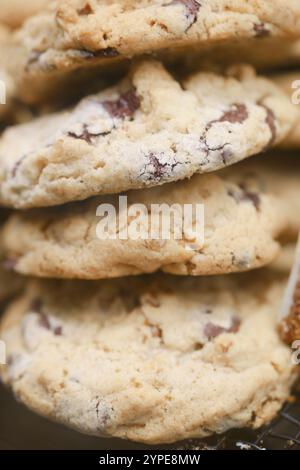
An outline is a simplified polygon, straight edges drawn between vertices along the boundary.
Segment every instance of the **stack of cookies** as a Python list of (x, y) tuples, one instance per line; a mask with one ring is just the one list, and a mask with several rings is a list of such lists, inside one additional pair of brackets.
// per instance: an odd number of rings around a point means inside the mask
[[(300, 3), (296, 0), (76, 0), (17, 2), (0, 2), (0, 77), (6, 85), (6, 105), (0, 106), (1, 125), (4, 129), (0, 137), (0, 203), (6, 211), (1, 227), (1, 300), (10, 298), (1, 321), (0, 336), (7, 348), (7, 363), (0, 368), (1, 381), (11, 388), (17, 399), (39, 414), (90, 435), (119, 437), (149, 444), (161, 444), (223, 432), (231, 428), (260, 427), (272, 419), (288, 397), (298, 372), (292, 361), (292, 350), (280, 337), (277, 318), (293, 258), (292, 248), (300, 228), (300, 160), (293, 150), (300, 148), (300, 111), (291, 98), (297, 74), (280, 73), (280, 67), (292, 64), (300, 69)], [(178, 216), (186, 205), (204, 208), (204, 237), (198, 236), (198, 219), (193, 211), (188, 230), (184, 223), (170, 223), (168, 211), (162, 213), (160, 222), (171, 226), (168, 238), (148, 224), (153, 206), (172, 208)], [(107, 210), (114, 207), (115, 230), (100, 233)], [(129, 225), (139, 231), (149, 236), (130, 236)], [(130, 207), (139, 207), (140, 214), (130, 212)], [(126, 208), (119, 203), (126, 198)]]

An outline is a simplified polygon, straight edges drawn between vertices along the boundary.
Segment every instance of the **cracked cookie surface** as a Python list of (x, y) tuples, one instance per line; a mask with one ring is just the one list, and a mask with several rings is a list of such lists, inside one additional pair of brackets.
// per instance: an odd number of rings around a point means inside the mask
[(291, 385), (296, 375), (291, 360), (291, 350), (280, 341), (276, 328), (276, 317), (286, 277), (263, 270), (257, 273), (210, 278), (177, 278), (161, 275), (100, 282), (34, 281), (29, 284), (26, 293), (8, 309), (1, 324), (0, 337), (7, 344), (8, 365), (0, 369), (2, 380), (12, 388), (17, 398), (38, 413), (87, 434), (119, 437), (149, 444), (171, 442), (192, 437), (201, 437), (239, 427), (258, 427), (270, 421), (288, 397)]
[[(190, 179), (145, 190), (138, 190), (126, 193), (128, 211), (120, 205), (119, 195), (100, 197), (59, 207), (21, 212), (12, 215), (4, 229), (4, 242), (7, 259), (13, 261), (17, 272), (45, 277), (98, 279), (154, 272), (160, 269), (175, 274), (193, 275), (218, 274), (250, 270), (270, 263), (278, 253), (279, 245), (276, 240), (290, 228), (290, 218), (280, 198), (264, 193), (258, 184), (248, 186), (248, 174), (243, 178), (228, 170), (228, 174), (196, 175)], [(116, 227), (109, 222), (108, 230), (115, 235), (115, 239), (109, 239), (98, 230), (98, 223), (107, 223), (96, 209), (108, 203), (116, 212)], [(165, 212), (159, 223), (152, 224), (151, 215), (155, 213), (153, 207), (162, 205), (175, 208), (175, 225), (169, 217), (169, 212)], [(204, 204), (204, 243), (200, 236), (201, 223), (197, 227), (196, 204)], [(193, 210), (192, 221), (187, 227), (184, 222), (186, 204), (190, 204)], [(139, 213), (132, 214), (129, 209), (135, 204), (143, 204), (143, 210)], [(167, 237), (162, 235), (161, 229), (169, 225), (171, 230)], [(125, 226), (128, 231), (128, 237), (118, 236)], [(138, 237), (130, 235), (138, 231)]]
[(281, 90), (264, 78), (257, 77), (250, 67), (234, 67), (225, 75), (201, 72), (192, 75), (180, 82), (168, 73), (159, 62), (145, 61), (134, 66), (128, 77), (115, 87), (85, 98), (73, 109), (43, 117), (26, 124), (9, 128), (0, 139), (0, 200), (7, 205), (22, 208), (56, 205), (100, 194), (116, 193), (127, 190), (153, 186), (189, 177), (196, 173), (211, 172), (230, 165), (275, 145), (285, 137), (295, 123), (297, 112)]

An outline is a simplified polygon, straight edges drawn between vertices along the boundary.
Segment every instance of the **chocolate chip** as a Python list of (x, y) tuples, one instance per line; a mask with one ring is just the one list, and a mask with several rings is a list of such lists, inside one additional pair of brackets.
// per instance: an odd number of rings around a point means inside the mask
[(249, 115), (245, 104), (237, 103), (233, 103), (228, 111), (224, 112), (222, 116), (218, 119), (214, 120), (209, 123), (207, 128), (209, 129), (214, 123), (223, 123), (221, 122), (237, 123), (241, 124), (242, 123), (247, 119)]
[(81, 9), (77, 11), (78, 15), (80, 16), (84, 16), (89, 15), (93, 13), (94, 13), (92, 8), (90, 4), (88, 3), (86, 3), (84, 7)]
[(140, 100), (137, 94), (135, 89), (132, 89), (122, 94), (117, 100), (108, 100), (103, 102), (102, 104), (107, 112), (114, 118), (119, 118), (123, 119), (127, 117), (132, 118), (135, 112), (139, 109), (140, 105)]
[(251, 202), (254, 206), (257, 211), (259, 211), (261, 202), (259, 194), (249, 190), (246, 186), (245, 183), (240, 183), (239, 187), (241, 191), (228, 190), (228, 194), (229, 196), (234, 198), (236, 202)]
[(186, 31), (188, 31), (197, 20), (198, 12), (201, 6), (202, 6), (200, 2), (196, 0), (173, 0), (172, 2), (165, 6), (181, 4), (185, 6), (186, 10), (186, 16), (190, 23)]
[(225, 328), (221, 327), (210, 322), (205, 325), (204, 332), (205, 336), (210, 340), (216, 337), (225, 332)]
[(260, 207), (261, 202), (259, 194), (249, 190), (246, 186), (245, 183), (241, 183), (239, 186), (243, 192), (243, 199), (246, 200), (250, 200), (253, 204), (257, 211), (261, 208)]
[(62, 334), (62, 328), (61, 326), (57, 326), (53, 327), (51, 324), (49, 317), (43, 312), (43, 304), (42, 299), (38, 298), (34, 298), (31, 303), (30, 310), (38, 315), (38, 320), (39, 326), (45, 329), (50, 331), (56, 336), (61, 336)]
[(39, 325), (43, 328), (48, 329), (46, 330), (51, 330), (51, 326), (48, 316), (43, 313), (39, 313)]
[(43, 313), (39, 313), (39, 324), (41, 327), (46, 329), (50, 331), (56, 336), (61, 336), (62, 334), (62, 327), (60, 326), (52, 327), (49, 317), (44, 313), (42, 312)]
[(82, 132), (79, 134), (78, 134), (74, 132), (68, 132), (67, 135), (75, 139), (78, 139), (86, 141), (88, 144), (92, 144), (95, 138), (98, 137), (103, 137), (109, 134), (110, 132), (95, 133), (91, 133), (88, 129), (88, 125), (84, 123)]
[(82, 57), (88, 60), (90, 59), (101, 58), (113, 58), (119, 56), (120, 54), (117, 49), (110, 47), (107, 48), (98, 50), (99, 51), (91, 51), (84, 49), (80, 49), (79, 52)]
[(206, 337), (210, 340), (211, 340), (223, 333), (237, 333), (239, 330), (241, 322), (239, 318), (237, 317), (233, 317), (231, 322), (231, 326), (229, 328), (225, 328), (215, 324), (211, 322), (207, 323), (204, 328), (204, 333)]
[(257, 103), (266, 110), (267, 116), (266, 114), (266, 119), (265, 121), (269, 127), (270, 128), (271, 136), (268, 143), (267, 144), (264, 149), (265, 151), (272, 147), (276, 139), (277, 132), (275, 122), (275, 116), (273, 111), (266, 105), (261, 102)]
[(237, 123), (242, 124), (249, 116), (246, 105), (241, 103), (233, 103), (228, 110), (224, 112), (220, 118), (211, 121), (207, 124), (204, 135), (199, 138), (205, 151), (207, 156), (212, 152), (218, 151), (222, 160), (224, 166), (227, 166), (233, 154), (230, 148), (226, 148), (229, 144), (225, 142), (225, 143), (217, 147), (212, 147), (208, 145), (207, 138), (206, 134), (214, 124), (219, 123), (228, 122), (233, 124)]
[(62, 327), (60, 326), (56, 327), (53, 329), (53, 331), (56, 337), (57, 336), (61, 336), (62, 334)]
[(254, 24), (254, 29), (256, 37), (257, 37), (261, 38), (266, 37), (270, 35), (270, 31), (266, 28), (264, 23), (262, 23), (256, 24), (258, 23)]

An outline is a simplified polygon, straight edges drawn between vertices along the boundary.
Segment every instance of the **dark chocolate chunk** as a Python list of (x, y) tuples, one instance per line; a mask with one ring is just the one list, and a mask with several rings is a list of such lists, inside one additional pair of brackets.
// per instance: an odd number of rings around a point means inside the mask
[(48, 329), (46, 330), (51, 330), (51, 325), (48, 316), (43, 313), (39, 313), (39, 325), (43, 328)]
[(198, 13), (199, 10), (201, 6), (200, 2), (196, 0), (174, 0), (169, 4), (165, 6), (167, 6), (171, 5), (182, 4), (185, 6), (186, 10), (186, 16), (190, 23), (186, 31), (190, 29), (195, 22), (197, 21)]
[(60, 326), (55, 327), (53, 330), (52, 330), (55, 336), (61, 336), (62, 334), (62, 327)]
[(127, 117), (132, 118), (135, 112), (139, 109), (140, 105), (140, 100), (137, 94), (135, 89), (132, 89), (122, 94), (117, 100), (108, 100), (103, 102), (102, 104), (107, 112), (114, 118), (119, 118), (123, 119)]
[(237, 317), (233, 317), (229, 328), (225, 328), (215, 324), (211, 322), (207, 323), (204, 328), (204, 333), (206, 337), (210, 340), (211, 340), (223, 333), (236, 333), (238, 332), (240, 328), (241, 320)]
[(31, 303), (30, 310), (38, 315), (38, 322), (40, 326), (41, 327), (50, 331), (56, 336), (61, 336), (62, 334), (62, 328), (61, 326), (57, 326), (53, 327), (51, 324), (49, 317), (43, 312), (43, 304), (42, 299), (37, 297), (33, 299)]
[(254, 29), (256, 37), (261, 38), (262, 38), (266, 37), (270, 35), (270, 32), (266, 27), (264, 23), (262, 23), (256, 24), (258, 23), (254, 24)]
[(271, 136), (268, 143), (265, 147), (264, 149), (265, 151), (269, 149), (274, 143), (276, 141), (276, 137), (277, 133), (275, 121), (276, 121), (274, 113), (268, 106), (261, 101), (260, 102), (259, 100), (258, 105), (262, 107), (266, 110), (266, 119), (265, 121), (269, 127), (270, 128)]
[(240, 183), (239, 187), (241, 191), (228, 190), (228, 194), (229, 196), (234, 198), (236, 202), (251, 202), (254, 206), (257, 211), (259, 211), (261, 202), (259, 194), (254, 192), (254, 191), (249, 190), (244, 183)]
[(224, 122), (237, 123), (242, 124), (248, 117), (248, 112), (245, 104), (239, 103), (233, 103), (229, 109), (223, 113), (223, 115), (218, 119), (212, 121), (208, 124), (207, 129), (208, 131), (214, 123), (220, 123)]

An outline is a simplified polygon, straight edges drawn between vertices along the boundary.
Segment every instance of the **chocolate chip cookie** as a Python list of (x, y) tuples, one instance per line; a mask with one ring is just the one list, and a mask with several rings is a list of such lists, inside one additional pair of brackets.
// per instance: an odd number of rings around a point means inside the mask
[(138, 55), (163, 52), (169, 56), (181, 49), (189, 51), (191, 47), (206, 49), (217, 44), (241, 40), (256, 38), (258, 50), (264, 38), (300, 38), (300, 6), (298, 0), (247, 0), (168, 0), (60, 0), (51, 12), (44, 12), (28, 20), (22, 28), (16, 33), (11, 53), (15, 58), (15, 70), (13, 74), (18, 77), (18, 96), (30, 100), (45, 98), (46, 90), (53, 84), (57, 89), (56, 76), (66, 74), (69, 80), (71, 72), (81, 69), (94, 70), (95, 66), (110, 68)]
[[(279, 245), (276, 239), (290, 229), (290, 218), (280, 198), (264, 193), (259, 184), (248, 186), (248, 173), (244, 179), (234, 173), (223, 175), (196, 175), (191, 179), (145, 190), (132, 191), (122, 195), (127, 197), (126, 203), (128, 210), (121, 204), (119, 196), (99, 197), (59, 207), (21, 212), (12, 216), (4, 229), (4, 241), (7, 259), (14, 260), (15, 270), (20, 273), (47, 277), (97, 279), (149, 273), (161, 269), (169, 273), (191, 275), (218, 274), (250, 270), (270, 263), (278, 255)], [(204, 242), (201, 237), (203, 225), (197, 217), (196, 209), (199, 204), (204, 206)], [(102, 231), (102, 223), (106, 224), (106, 215), (103, 211), (115, 212), (115, 226), (113, 217), (107, 219), (107, 226)], [(185, 218), (185, 204), (192, 208), (192, 215)], [(162, 230), (165, 226), (171, 230), (165, 235)], [(165, 206), (173, 210), (163, 212)], [(158, 212), (160, 217), (158, 223), (155, 216)], [(184, 220), (191, 220), (187, 227)], [(140, 212), (132, 212), (132, 207)]]
[(56, 205), (100, 194), (116, 193), (127, 190), (159, 185), (189, 177), (196, 173), (212, 172), (237, 162), (277, 144), (288, 134), (299, 114), (281, 90), (270, 81), (257, 76), (251, 67), (234, 67), (223, 75), (206, 72), (199, 72), (179, 81), (169, 73), (160, 63), (153, 61), (144, 61), (133, 66), (130, 74), (116, 86), (84, 99), (75, 108), (38, 118), (27, 124), (9, 128), (0, 139), (0, 200), (4, 204), (18, 208), (25, 208)]
[(176, 278), (165, 276), (130, 278), (124, 281), (80, 282), (34, 281), (29, 284), (26, 293), (8, 309), (1, 325), (0, 338), (5, 341), (7, 348), (7, 366), (1, 367), (1, 378), (13, 391), (17, 398), (39, 414), (90, 435), (119, 437), (149, 444), (172, 442), (187, 438), (202, 437), (232, 428), (250, 427), (257, 428), (270, 421), (288, 397), (296, 372), (291, 360), (291, 350), (280, 341), (276, 327), (276, 316), (286, 278), (268, 271), (256, 273), (209, 278)]

